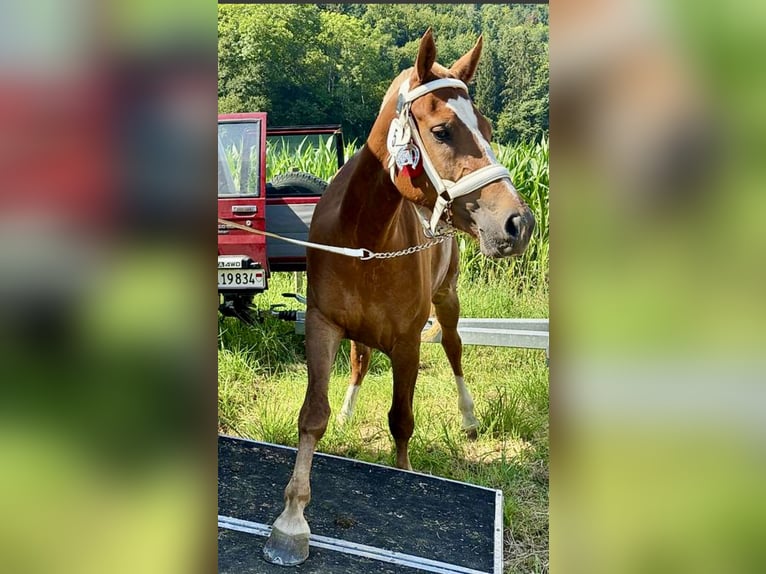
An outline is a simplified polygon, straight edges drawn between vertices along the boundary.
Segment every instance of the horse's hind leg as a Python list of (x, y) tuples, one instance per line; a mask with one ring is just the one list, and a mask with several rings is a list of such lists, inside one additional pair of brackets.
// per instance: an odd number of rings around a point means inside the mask
[(479, 423), (474, 414), (474, 402), (464, 380), (462, 365), (462, 343), (457, 328), (460, 310), (459, 302), (456, 291), (452, 288), (447, 288), (434, 298), (434, 307), (437, 319), (441, 327), (442, 333), (441, 343), (449, 361), (455, 378), (458, 395), (458, 407), (462, 416), (462, 427), (470, 438), (476, 438)]
[(305, 561), (309, 553), (309, 541), (310, 529), (303, 512), (311, 497), (310, 484), (310, 474), (315, 446), (326, 430), (330, 414), (328, 395), (329, 372), (342, 336), (341, 330), (327, 322), (318, 311), (309, 309), (305, 316), (306, 334), (306, 348), (308, 371), (308, 384), (304, 401), (299, 417), (299, 445), (293, 473), (284, 493), (285, 509), (273, 524), (271, 534), (263, 550), (266, 561), (282, 565), (294, 565)]
[(342, 424), (351, 419), (353, 415), (358, 397), (358, 393), (363, 380), (369, 368), (371, 353), (371, 349), (361, 343), (352, 341), (350, 352), (351, 375), (343, 405), (337, 417), (337, 421)]
[(414, 429), (414, 417), (412, 407), (415, 383), (417, 378), (420, 353), (420, 340), (416, 337), (413, 341), (399, 342), (390, 355), (393, 373), (393, 392), (392, 405), (388, 415), (389, 421), (389, 427), (396, 444), (396, 467), (411, 470), (408, 452), (408, 445)]

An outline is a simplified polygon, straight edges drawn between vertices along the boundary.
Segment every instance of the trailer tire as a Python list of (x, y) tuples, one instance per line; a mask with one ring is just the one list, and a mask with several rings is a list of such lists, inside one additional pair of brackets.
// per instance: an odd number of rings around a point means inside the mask
[(274, 191), (274, 195), (322, 195), (328, 184), (320, 178), (305, 172), (296, 171), (277, 175), (269, 182)]

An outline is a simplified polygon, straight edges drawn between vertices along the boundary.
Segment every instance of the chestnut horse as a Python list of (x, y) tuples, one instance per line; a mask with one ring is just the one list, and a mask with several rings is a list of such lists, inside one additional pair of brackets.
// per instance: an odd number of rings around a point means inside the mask
[(388, 419), (396, 447), (396, 466), (411, 470), (407, 447), (414, 428), (412, 404), (419, 363), (421, 332), (433, 307), (442, 329), (442, 343), (456, 378), (464, 412), (464, 426), (476, 427), (470, 397), (463, 383), (461, 361), (462, 345), (456, 329), (460, 308), (456, 292), (459, 248), (450, 233), (453, 227), (479, 239), (482, 254), (496, 258), (522, 254), (534, 227), (534, 217), (513, 186), (508, 171), (498, 163), (490, 147), (490, 125), (471, 103), (466, 84), (472, 79), (481, 54), (482, 39), (449, 69), (435, 63), (436, 49), (430, 28), (421, 39), (415, 66), (402, 72), (389, 88), (365, 145), (336, 175), (315, 209), (308, 239), (320, 244), (366, 249), (371, 257), (355, 258), (316, 249), (307, 250), (307, 305), (305, 321), (308, 386), (299, 418), (299, 445), (292, 477), (285, 490), (285, 509), (276, 520), (264, 549), (266, 560), (286, 566), (303, 562), (308, 556), (310, 529), (303, 512), (310, 499), (310, 472), (315, 446), (325, 432), (330, 415), (328, 385), (331, 366), (342, 339), (352, 339), (353, 383), (362, 379), (373, 347), (389, 356), (393, 372), (393, 397)]

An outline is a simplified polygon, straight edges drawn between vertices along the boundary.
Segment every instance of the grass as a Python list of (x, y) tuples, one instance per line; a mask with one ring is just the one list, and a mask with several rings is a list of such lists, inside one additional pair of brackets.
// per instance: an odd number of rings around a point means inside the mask
[[(440, 345), (423, 344), (414, 404), (416, 426), (410, 449), (411, 464), (418, 471), (504, 490), (505, 554), (507, 573), (548, 572), (548, 370), (543, 352), (534, 350), (465, 346), (463, 361), (467, 382), (474, 398), (476, 413), (481, 425), (478, 440), (468, 440), (461, 428), (453, 376)], [(297, 418), (307, 384), (303, 338), (293, 333), (292, 325), (267, 317), (264, 323), (250, 328), (228, 317), (219, 321), (219, 432), (284, 445), (297, 446)], [(394, 449), (387, 423), (391, 389), (390, 363), (382, 353), (374, 353), (370, 370), (364, 382), (354, 419), (342, 427), (333, 418), (342, 404), (349, 374), (348, 342), (344, 340), (331, 374), (329, 397), (333, 411), (328, 430), (318, 447), (318, 451), (392, 466)], [(461, 281), (462, 316), (547, 317), (547, 294), (541, 290), (516, 297), (507, 284)], [(288, 307), (301, 308), (294, 299), (282, 299), (281, 292), (293, 291), (292, 274), (274, 273), (270, 289), (255, 301), (260, 309), (283, 301)]]

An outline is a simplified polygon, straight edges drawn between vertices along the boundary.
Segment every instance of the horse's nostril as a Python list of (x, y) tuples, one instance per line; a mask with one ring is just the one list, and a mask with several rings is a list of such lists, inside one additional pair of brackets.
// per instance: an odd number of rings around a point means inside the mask
[(517, 214), (508, 218), (505, 225), (505, 229), (507, 233), (510, 237), (514, 239), (518, 238), (520, 233), (523, 220), (521, 215)]

